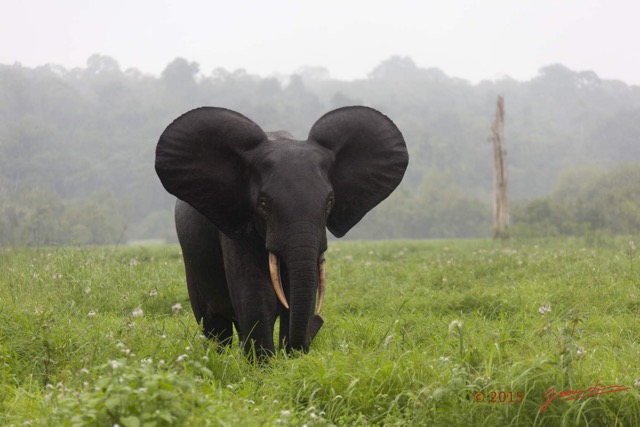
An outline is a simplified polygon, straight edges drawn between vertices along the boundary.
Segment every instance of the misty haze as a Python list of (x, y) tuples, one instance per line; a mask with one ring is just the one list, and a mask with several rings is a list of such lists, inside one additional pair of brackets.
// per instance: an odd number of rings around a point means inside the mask
[(472, 84), (435, 68), (421, 69), (408, 57), (393, 56), (373, 68), (366, 79), (343, 81), (330, 78), (328, 70), (321, 67), (302, 67), (298, 73), (278, 79), (218, 68), (208, 73), (195, 62), (176, 57), (157, 78), (132, 69), (122, 70), (115, 58), (93, 54), (83, 68), (0, 66), (1, 149), (0, 181), (0, 241), (5, 245), (110, 244), (144, 240), (176, 241), (172, 215), (173, 200), (160, 185), (153, 168), (155, 145), (162, 130), (176, 117), (190, 109), (204, 105), (220, 106), (241, 112), (267, 130), (287, 129), (302, 140), (313, 122), (325, 112), (345, 105), (368, 105), (390, 116), (403, 132), (412, 159), (401, 187), (358, 225), (347, 237), (360, 239), (476, 237), (491, 236), (492, 165), (491, 128), (497, 94), (504, 95), (506, 107), (505, 143), (507, 152), (513, 231), (528, 235), (579, 234), (590, 229), (625, 234), (638, 232), (640, 227), (640, 177), (640, 88), (619, 81), (602, 79), (593, 71), (574, 71), (558, 63), (541, 68), (537, 77), (527, 81), (503, 79)]

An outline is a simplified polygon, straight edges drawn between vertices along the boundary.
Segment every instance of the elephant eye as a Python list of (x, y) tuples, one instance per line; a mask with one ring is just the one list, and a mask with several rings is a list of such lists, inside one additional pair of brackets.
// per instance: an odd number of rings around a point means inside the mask
[(265, 212), (263, 213), (268, 213), (269, 209), (268, 203), (267, 203), (266, 199), (260, 199), (258, 204), (261, 211)]
[(326, 211), (328, 215), (329, 214), (333, 206), (334, 201), (334, 197), (332, 196), (330, 196), (327, 201)]

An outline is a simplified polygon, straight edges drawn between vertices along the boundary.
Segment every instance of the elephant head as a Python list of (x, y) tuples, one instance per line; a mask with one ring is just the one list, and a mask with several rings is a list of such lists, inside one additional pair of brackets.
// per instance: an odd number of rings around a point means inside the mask
[(345, 107), (327, 113), (313, 125), (306, 141), (295, 140), (288, 132), (266, 133), (255, 123), (239, 113), (222, 108), (202, 107), (186, 113), (169, 125), (160, 138), (156, 152), (156, 170), (166, 190), (190, 205), (203, 215), (230, 239), (235, 240), (254, 234), (263, 245), (264, 259), (255, 261), (269, 263), (272, 284), (289, 322), (287, 348), (307, 350), (309, 345), (309, 326), (311, 319), (321, 306), (324, 294), (324, 253), (327, 248), (326, 228), (337, 237), (342, 237), (371, 209), (388, 196), (401, 181), (408, 163), (408, 155), (402, 134), (391, 120), (376, 110), (365, 107)]

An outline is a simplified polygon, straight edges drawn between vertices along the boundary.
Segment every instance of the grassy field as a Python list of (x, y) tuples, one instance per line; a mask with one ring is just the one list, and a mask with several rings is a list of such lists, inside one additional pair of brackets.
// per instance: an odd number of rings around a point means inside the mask
[(247, 362), (237, 345), (221, 353), (201, 335), (190, 310), (179, 247), (109, 248), (5, 249), (0, 252), (0, 425), (62, 426), (283, 425), (442, 425), (467, 426), (640, 425), (640, 258), (632, 239), (612, 239), (495, 243), (490, 241), (332, 242), (328, 254), (328, 288), (323, 315), (325, 323), (308, 354), (294, 357), (281, 354), (262, 367)]

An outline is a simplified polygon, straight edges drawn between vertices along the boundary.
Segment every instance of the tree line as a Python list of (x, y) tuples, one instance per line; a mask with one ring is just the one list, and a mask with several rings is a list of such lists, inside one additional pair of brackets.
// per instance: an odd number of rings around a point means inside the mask
[(573, 71), (559, 64), (543, 67), (535, 78), (520, 82), (507, 77), (475, 84), (447, 75), (437, 68), (420, 68), (409, 57), (392, 57), (376, 66), (366, 78), (349, 82), (333, 79), (323, 67), (304, 67), (291, 76), (261, 77), (239, 70), (202, 71), (197, 63), (176, 57), (159, 76), (147, 75), (136, 69), (122, 69), (114, 58), (93, 54), (82, 68), (67, 69), (53, 65), (30, 68), (17, 64), (0, 66), (0, 245), (112, 244), (139, 239), (174, 240), (172, 199), (161, 186), (153, 168), (155, 144), (161, 132), (175, 118), (190, 109), (204, 105), (222, 106), (241, 112), (267, 130), (287, 129), (303, 140), (312, 124), (325, 112), (346, 105), (368, 105), (388, 115), (403, 132), (410, 152), (410, 164), (401, 187), (349, 234), (354, 238), (426, 238), (487, 236), (491, 234), (492, 150), (489, 139), (496, 96), (504, 95), (506, 107), (505, 139), (510, 178), (510, 199), (515, 202), (512, 215), (513, 229), (524, 234), (579, 233), (587, 228), (616, 233), (638, 233), (637, 202), (632, 178), (638, 175), (640, 156), (640, 87), (600, 78), (593, 71)]

